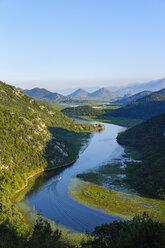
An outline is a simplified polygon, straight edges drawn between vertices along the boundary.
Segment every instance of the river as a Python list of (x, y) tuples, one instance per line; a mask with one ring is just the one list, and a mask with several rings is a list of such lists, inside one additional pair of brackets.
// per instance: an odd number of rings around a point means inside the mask
[[(123, 147), (119, 145), (116, 141), (117, 133), (124, 128), (116, 125), (104, 123), (105, 127), (104, 131), (92, 133), (89, 139), (88, 144), (84, 147), (80, 153), (77, 161), (71, 166), (67, 168), (42, 175), (37, 179), (35, 185), (31, 191), (26, 195), (23, 201), (45, 217), (54, 221), (60, 225), (67, 227), (68, 229), (80, 232), (85, 232), (86, 229), (92, 231), (96, 225), (113, 222), (115, 220), (120, 220), (120, 218), (116, 216), (111, 215), (99, 210), (85, 206), (71, 198), (71, 197), (68, 193), (68, 186), (71, 179), (72, 178), (76, 177), (76, 175), (85, 171), (92, 168), (96, 168), (109, 162), (116, 158), (120, 158), (124, 152)], [(57, 180), (60, 176), (63, 180)]]

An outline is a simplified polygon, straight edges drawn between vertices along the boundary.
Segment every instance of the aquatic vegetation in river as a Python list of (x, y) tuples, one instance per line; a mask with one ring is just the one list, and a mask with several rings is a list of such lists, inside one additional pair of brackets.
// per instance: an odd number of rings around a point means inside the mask
[(165, 203), (163, 200), (159, 200), (127, 194), (122, 192), (117, 191), (104, 187), (89, 183), (86, 183), (77, 179), (75, 179), (70, 182), (69, 189), (69, 193), (77, 200), (86, 205), (102, 209), (114, 215), (120, 216), (124, 218), (129, 219), (133, 217), (138, 214), (143, 214), (144, 211), (150, 216), (156, 219), (161, 221), (165, 221)]

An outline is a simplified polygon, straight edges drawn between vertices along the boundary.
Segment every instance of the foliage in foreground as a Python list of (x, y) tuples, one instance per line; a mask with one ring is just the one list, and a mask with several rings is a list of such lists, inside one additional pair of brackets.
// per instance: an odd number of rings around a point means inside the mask
[(6, 224), (0, 224), (0, 247), (3, 248), (54, 248), (71, 248), (75, 247), (88, 248), (161, 248), (165, 247), (165, 223), (158, 222), (150, 217), (144, 213), (142, 216), (138, 216), (134, 217), (132, 221), (115, 221), (109, 224), (104, 224), (100, 226), (95, 227), (95, 230), (91, 233), (87, 232), (87, 238), (81, 241), (81, 243), (77, 246), (63, 240), (62, 233), (58, 228), (53, 231), (50, 225), (46, 220), (41, 218), (37, 219), (37, 220), (30, 235), (26, 235), (20, 236), (15, 229), (10, 226)]
[(7, 224), (1, 224), (0, 227), (0, 247), (3, 248), (24, 248), (22, 247), (31, 248), (66, 248), (70, 246), (66, 244), (65, 243), (62, 239), (61, 240), (62, 235), (61, 231), (59, 229), (53, 230), (52, 229), (49, 223), (45, 220), (41, 218), (38, 218), (31, 234), (29, 235), (20, 236), (15, 228)]
[(82, 248), (161, 248), (165, 247), (165, 223), (161, 223), (150, 218), (145, 213), (141, 216), (136, 216), (130, 221), (125, 221), (123, 222), (115, 221), (111, 224), (104, 224), (100, 226), (95, 227), (94, 233), (93, 231), (87, 241), (82, 242)]

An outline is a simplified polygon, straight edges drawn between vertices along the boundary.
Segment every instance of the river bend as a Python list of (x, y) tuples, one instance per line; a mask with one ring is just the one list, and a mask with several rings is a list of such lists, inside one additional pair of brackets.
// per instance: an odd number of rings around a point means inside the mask
[[(99, 210), (85, 206), (71, 198), (71, 197), (68, 193), (68, 187), (70, 180), (78, 174), (84, 172), (89, 169), (93, 168), (97, 168), (98, 166), (103, 165), (117, 158), (121, 158), (124, 151), (122, 146), (121, 146), (116, 142), (116, 138), (119, 131), (123, 129), (123, 127), (111, 124), (104, 124), (106, 127), (104, 131), (92, 133), (89, 139), (88, 143), (84, 149), (80, 152), (78, 160), (71, 166), (67, 168), (60, 170), (48, 173), (49, 175), (45, 176), (41, 175), (36, 181), (34, 188), (29, 192), (24, 199), (24, 202), (28, 203), (35, 211), (40, 212), (43, 216), (52, 220), (59, 224), (64, 226), (72, 230), (80, 232), (85, 232), (86, 229), (92, 231), (96, 225), (113, 222), (115, 220), (120, 220), (120, 218), (116, 216), (111, 215)], [(57, 179), (62, 176), (62, 181)]]

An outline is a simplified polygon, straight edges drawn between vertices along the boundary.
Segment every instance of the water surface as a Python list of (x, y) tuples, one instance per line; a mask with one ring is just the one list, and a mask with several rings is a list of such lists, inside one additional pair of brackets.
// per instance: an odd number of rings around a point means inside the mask
[[(103, 123), (106, 127), (104, 131), (92, 133), (89, 139), (88, 145), (81, 151), (78, 160), (71, 166), (62, 170), (55, 171), (50, 173), (41, 175), (36, 181), (34, 188), (25, 196), (24, 202), (28, 203), (32, 208), (39, 212), (44, 216), (54, 221), (60, 225), (65, 226), (71, 230), (73, 230), (81, 232), (85, 232), (86, 229), (92, 231), (96, 225), (113, 222), (115, 220), (119, 220), (120, 218), (116, 216), (110, 215), (96, 209), (85, 206), (71, 198), (71, 197), (68, 193), (68, 187), (70, 180), (78, 174), (82, 173), (91, 168), (96, 168), (109, 162), (117, 158), (121, 158), (124, 151), (123, 147), (116, 142), (116, 138), (119, 131), (123, 129), (122, 127), (116, 125), (108, 124)], [(62, 176), (62, 181), (57, 179)]]

